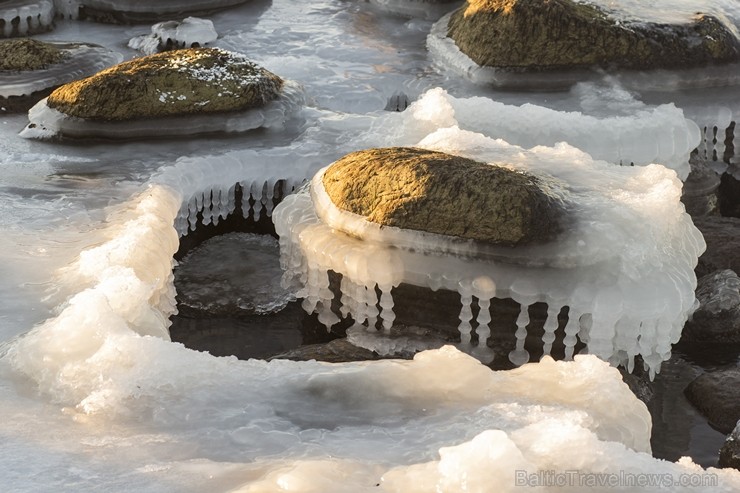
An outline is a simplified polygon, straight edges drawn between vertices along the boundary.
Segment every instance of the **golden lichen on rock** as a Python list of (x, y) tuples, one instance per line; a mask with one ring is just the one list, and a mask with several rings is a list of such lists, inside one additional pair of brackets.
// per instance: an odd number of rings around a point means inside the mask
[(501, 166), (496, 166), (449, 154), (415, 148), (396, 147), (365, 150), (349, 154), (329, 166), (323, 175), (323, 184), (329, 197), (338, 208), (364, 217), (369, 221), (383, 225), (460, 237), (497, 245), (512, 246), (550, 241), (561, 231), (564, 209), (558, 198), (549, 195), (539, 178)]
[(61, 62), (67, 56), (66, 52), (52, 44), (26, 38), (0, 41), (0, 70), (5, 71), (30, 71), (44, 69), (51, 65)]
[(47, 105), (70, 116), (94, 120), (117, 121), (191, 114), (234, 111), (260, 107), (278, 97), (283, 84), (282, 78), (258, 66), (242, 55), (215, 48), (192, 48), (161, 53), (131, 60), (102, 71), (90, 77), (64, 85), (53, 92), (47, 100)]
[(594, 5), (570, 0), (468, 0), (450, 19), (448, 33), (460, 49), (479, 65), (506, 68), (514, 70), (544, 70), (593, 67), (637, 69), (679, 68), (740, 60), (740, 42), (719, 20), (712, 16), (698, 15), (692, 24), (671, 25), (642, 22), (628, 23), (615, 21)]

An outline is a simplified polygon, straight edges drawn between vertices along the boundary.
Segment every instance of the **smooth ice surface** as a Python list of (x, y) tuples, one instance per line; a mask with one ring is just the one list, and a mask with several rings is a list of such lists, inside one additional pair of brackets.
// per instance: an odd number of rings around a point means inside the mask
[(66, 53), (66, 58), (59, 63), (51, 65), (44, 69), (27, 72), (0, 72), (0, 97), (29, 95), (37, 91), (64, 84), (93, 74), (110, 66), (120, 63), (123, 59), (122, 55), (100, 46), (83, 44), (54, 43)]
[(156, 53), (170, 42), (173, 47), (190, 47), (194, 45), (203, 46), (216, 40), (218, 36), (211, 20), (192, 17), (188, 17), (181, 21), (167, 21), (158, 23), (152, 26), (151, 34), (139, 36), (131, 39), (127, 46), (150, 55)]
[(414, 18), (419, 18), (433, 20), (439, 19), (443, 15), (459, 7), (463, 2), (459, 0), (370, 0), (370, 2), (387, 11), (393, 13)]
[(231, 233), (211, 238), (188, 253), (180, 262), (176, 270), (179, 305), (216, 315), (235, 314), (242, 312), (261, 314), (273, 313), (284, 308), (294, 297), (279, 286), (282, 273), (280, 268), (278, 241), (271, 236), (243, 233)]
[[(303, 89), (296, 83), (285, 80), (279, 97), (267, 103), (264, 107), (226, 113), (207, 113), (159, 118), (153, 118), (125, 121), (108, 121), (104, 122), (71, 117), (48, 106), (45, 98), (32, 107), (28, 113), (29, 123), (19, 134), (25, 138), (50, 138), (58, 135), (76, 138), (88, 138), (99, 137), (120, 139), (183, 136), (220, 132), (242, 132), (262, 127), (269, 128), (281, 128), (287, 119), (294, 115), (304, 101)], [(160, 100), (166, 103), (167, 96), (164, 92)]]
[[(304, 85), (308, 104), (280, 131), (159, 141), (90, 142), (83, 146), (22, 139), (17, 134), (27, 122), (26, 116), (0, 116), (0, 343), (5, 357), (0, 358), (0, 461), (4, 490), (27, 493), (44, 491), (119, 492), (334, 491), (412, 491), (434, 482), (444, 491), (466, 491), (454, 478), (486, 476), (496, 491), (521, 491), (510, 482), (514, 454), (497, 460), (490, 449), (512, 450), (511, 440), (534, 469), (576, 469), (679, 474), (705, 472), (688, 461), (668, 464), (618, 444), (646, 445), (648, 418), (609, 367), (589, 357), (541, 368), (546, 374), (532, 384), (522, 383), (529, 366), (509, 376), (490, 373), (464, 354), (446, 350), (427, 353), (413, 362), (385, 361), (343, 365), (284, 362), (239, 361), (191, 351), (166, 341), (166, 315), (172, 308), (171, 257), (180, 236), (193, 228), (199, 211), (212, 221), (229, 215), (235, 205), (230, 193), (238, 181), (258, 202), (257, 213), (267, 213), (269, 198), (282, 179), (291, 190), (331, 161), (368, 145), (397, 145), (396, 125), (375, 127), (390, 115), (383, 110), (392, 94), (403, 92), (413, 102), (428, 90), (440, 86), (459, 99), (486, 95), (509, 106), (530, 103), (560, 111), (598, 112), (582, 108), (583, 93), (496, 93), (436, 70), (424, 47), (431, 23), (384, 14), (366, 2), (255, 0), (208, 17), (221, 35), (213, 45), (249, 54), (260, 66)], [(647, 104), (673, 103), (702, 127), (739, 112), (734, 87), (720, 90), (633, 95)], [(38, 39), (99, 44), (129, 59), (140, 54), (126, 47), (127, 40), (149, 28), (57, 20), (55, 30)], [(720, 485), (670, 491), (736, 492), (739, 472), (710, 470)], [(552, 423), (519, 440), (517, 431), (546, 421)], [(585, 88), (599, 102), (612, 93)], [(430, 473), (422, 478), (412, 466), (421, 464)], [(471, 462), (470, 449), (483, 463)], [(69, 1), (57, 0), (57, 12)]]

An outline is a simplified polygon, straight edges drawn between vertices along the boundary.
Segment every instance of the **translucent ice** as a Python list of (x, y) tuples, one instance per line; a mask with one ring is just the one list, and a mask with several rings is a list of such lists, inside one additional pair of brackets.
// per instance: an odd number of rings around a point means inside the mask
[[(341, 303), (356, 322), (374, 327), (376, 317), (392, 316), (391, 289), (403, 282), (436, 289), (440, 287), (460, 292), (462, 303), (460, 327), (462, 346), (467, 345), (473, 325), (469, 305), (475, 297), (483, 307), (493, 297), (514, 299), (522, 305), (522, 314), (535, 302), (548, 302), (553, 324), (561, 307), (569, 305), (571, 322), (580, 324), (576, 334), (592, 354), (632, 369), (634, 357), (640, 353), (653, 374), (670, 355), (671, 344), (678, 341), (683, 325), (695, 306), (696, 277), (692, 271), (706, 245), (680, 202), (681, 184), (673, 172), (661, 166), (621, 167), (597, 160), (565, 144), (528, 150), (454, 127), (439, 130), (420, 141), (419, 146), (553, 177), (561, 182), (559, 193), (573, 216), (573, 226), (549, 245), (513, 248), (492, 247), (457, 238), (380, 226), (336, 207), (323, 189), (322, 170), (314, 177), (309, 188), (285, 199), (272, 215), (280, 238), (284, 281), (311, 302), (303, 307), (332, 323), (336, 317), (330, 312), (334, 295), (328, 288), (327, 271), (343, 274)], [(479, 316), (475, 323), (482, 338), (477, 350), (485, 351), (488, 317)], [(386, 299), (387, 309), (377, 312), (376, 285)], [(545, 355), (552, 340), (552, 324), (545, 323)], [(572, 354), (576, 331), (574, 327), (566, 343)], [(510, 357), (519, 364), (524, 361), (516, 351)], [(519, 329), (526, 331), (526, 320)]]
[(390, 12), (405, 16), (434, 20), (438, 19), (443, 15), (459, 6), (463, 2), (460, 0), (369, 0), (374, 4)]

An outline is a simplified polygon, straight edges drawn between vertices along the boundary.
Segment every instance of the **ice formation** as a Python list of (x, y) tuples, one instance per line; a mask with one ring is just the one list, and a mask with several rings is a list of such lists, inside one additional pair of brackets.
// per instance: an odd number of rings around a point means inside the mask
[[(488, 305), (491, 298), (512, 298), (523, 306), (517, 324), (517, 346), (509, 358), (519, 366), (530, 359), (524, 347), (529, 305), (544, 301), (550, 306), (543, 339), (545, 355), (549, 354), (557, 325), (557, 315), (565, 305), (571, 309), (565, 332), (566, 357), (572, 357), (577, 339), (587, 344), (588, 352), (632, 370), (636, 354), (642, 356), (652, 375), (670, 355), (671, 344), (677, 342), (686, 319), (695, 307), (696, 278), (693, 269), (706, 244), (680, 203), (681, 183), (673, 172), (661, 166), (619, 167), (597, 160), (565, 144), (528, 150), (453, 127), (437, 131), (420, 142), (419, 147), (456, 154), (486, 162), (499, 162), (535, 174), (550, 175), (562, 181), (576, 225), (553, 244), (510, 249), (482, 245), (460, 239), (378, 225), (335, 207), (323, 189), (321, 170), (301, 192), (286, 198), (272, 215), (281, 241), (281, 263), (286, 272), (284, 282), (295, 287), (306, 311), (319, 313), (319, 320), (329, 327), (339, 320), (330, 308), (333, 297), (327, 274), (330, 269), (341, 274), (341, 314), (374, 329), (378, 320), (387, 332), (394, 323), (392, 288), (403, 282), (435, 289), (443, 288), (459, 292), (462, 304), (459, 329), (462, 347), (485, 359), (493, 357), (485, 342), (490, 334)], [(471, 307), (474, 298), (483, 309), (474, 322)], [(475, 348), (470, 343), (474, 326), (479, 342)], [(378, 299), (375, 286), (382, 292)]]
[[(478, 84), (518, 90), (563, 90), (580, 81), (600, 79), (604, 74), (600, 71), (583, 69), (537, 72), (517, 72), (489, 66), (480, 66), (458, 48), (454, 40), (447, 36), (449, 23), (452, 13), (448, 13), (434, 24), (427, 38), (427, 47), (434, 61), (445, 69), (449, 69)], [(740, 83), (740, 63), (731, 63), (714, 67), (694, 68), (674, 71), (662, 70), (647, 72), (631, 71), (617, 74), (617, 79), (623, 84), (631, 89), (669, 91), (691, 88), (712, 88)], [(737, 37), (738, 21), (734, 24), (730, 24)], [(683, 22), (688, 21), (682, 17)], [(615, 2), (609, 2), (610, 6)]]
[(203, 46), (216, 40), (218, 36), (211, 20), (192, 17), (188, 17), (181, 21), (167, 21), (155, 24), (151, 29), (151, 34), (139, 36), (131, 39), (128, 44), (130, 48), (141, 51), (146, 54), (153, 54), (164, 49)]
[(285, 81), (278, 98), (267, 103), (264, 107), (226, 113), (202, 113), (195, 115), (190, 115), (122, 121), (107, 121), (103, 122), (72, 117), (47, 106), (45, 97), (28, 112), (29, 123), (20, 135), (25, 138), (50, 138), (56, 136), (79, 138), (99, 137), (119, 139), (194, 135), (221, 132), (233, 133), (246, 131), (262, 127), (267, 128), (279, 128), (301, 108), (304, 102), (304, 93), (299, 84), (291, 81)]
[[(596, 87), (584, 85), (576, 89), (582, 93), (581, 102), (582, 111), (559, 111), (528, 103), (518, 106), (505, 104), (486, 97), (455, 98), (442, 88), (429, 89), (403, 113), (387, 115), (373, 125), (378, 133), (392, 133), (394, 145), (412, 145), (437, 128), (457, 127), (491, 136), (525, 148), (541, 145), (551, 146), (559, 142), (565, 142), (586, 152), (596, 159), (614, 163), (641, 165), (659, 163), (675, 170), (683, 181), (689, 174), (689, 156), (699, 143), (700, 129), (672, 104), (649, 106), (636, 100), (626, 91), (611, 87), (609, 97)], [(607, 108), (591, 107), (601, 105), (593, 99), (616, 100), (607, 104)]]
[(112, 65), (119, 63), (123, 60), (122, 55), (97, 45), (83, 44), (53, 43), (65, 52), (66, 56), (62, 62), (49, 66), (44, 69), (27, 72), (5, 73), (0, 80), (0, 97), (5, 97), (29, 95), (35, 92), (61, 85), (68, 82), (88, 76)]
[(25, 36), (50, 30), (53, 26), (52, 23), (54, 16), (54, 6), (51, 0), (37, 0), (33, 1), (21, 0), (11, 0), (0, 3), (0, 37)]

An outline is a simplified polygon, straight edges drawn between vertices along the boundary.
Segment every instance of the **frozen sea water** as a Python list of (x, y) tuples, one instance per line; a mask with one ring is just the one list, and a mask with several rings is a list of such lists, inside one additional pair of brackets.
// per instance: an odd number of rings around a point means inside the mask
[[(413, 101), (438, 86), (460, 100), (486, 94), (502, 104), (520, 106), (526, 103), (603, 118), (605, 109), (595, 103), (583, 106), (584, 92), (553, 94), (492, 93), (437, 69), (426, 53), (425, 41), (432, 23), (383, 14), (363, 2), (275, 0), (256, 0), (209, 17), (221, 36), (213, 45), (245, 53), (269, 70), (302, 84), (308, 101), (299, 118), (281, 130), (263, 130), (234, 137), (216, 136), (141, 142), (61, 144), (24, 140), (16, 134), (28, 123), (24, 115), (0, 117), (0, 314), (0, 438), (0, 464), (5, 490), (16, 492), (63, 491), (219, 492), (230, 491), (428, 491), (436, 485), (444, 491), (472, 491), (473, 485), (488, 484), (496, 491), (515, 491), (513, 471), (579, 468), (587, 472), (661, 473), (673, 478), (706, 472), (686, 459), (679, 463), (661, 462), (648, 456), (649, 416), (621, 383), (614, 369), (591, 357), (521, 368), (510, 374), (493, 374), (471, 358), (450, 348), (421, 354), (414, 362), (387, 361), (340, 365), (285, 362), (240, 361), (192, 351), (168, 341), (167, 318), (174, 308), (172, 260), (180, 236), (190, 231), (192, 214), (205, 209), (211, 220), (231, 211), (230, 191), (238, 181), (268, 208), (271, 185), (287, 179), (293, 188), (339, 156), (375, 142), (393, 145), (394, 133), (378, 131), (388, 99), (401, 91)], [(621, 107), (619, 90), (588, 93), (597, 100), (617, 102), (613, 114), (629, 115), (636, 99), (655, 112), (654, 99), (663, 98), (688, 116), (706, 115), (700, 126), (720, 124), (716, 116), (738, 115), (736, 88), (654, 96), (637, 93)], [(55, 30), (39, 39), (92, 42), (118, 52), (127, 60), (138, 53), (125, 45), (142, 28), (58, 20)], [(739, 473), (711, 470), (720, 485), (703, 491), (738, 491)]]

